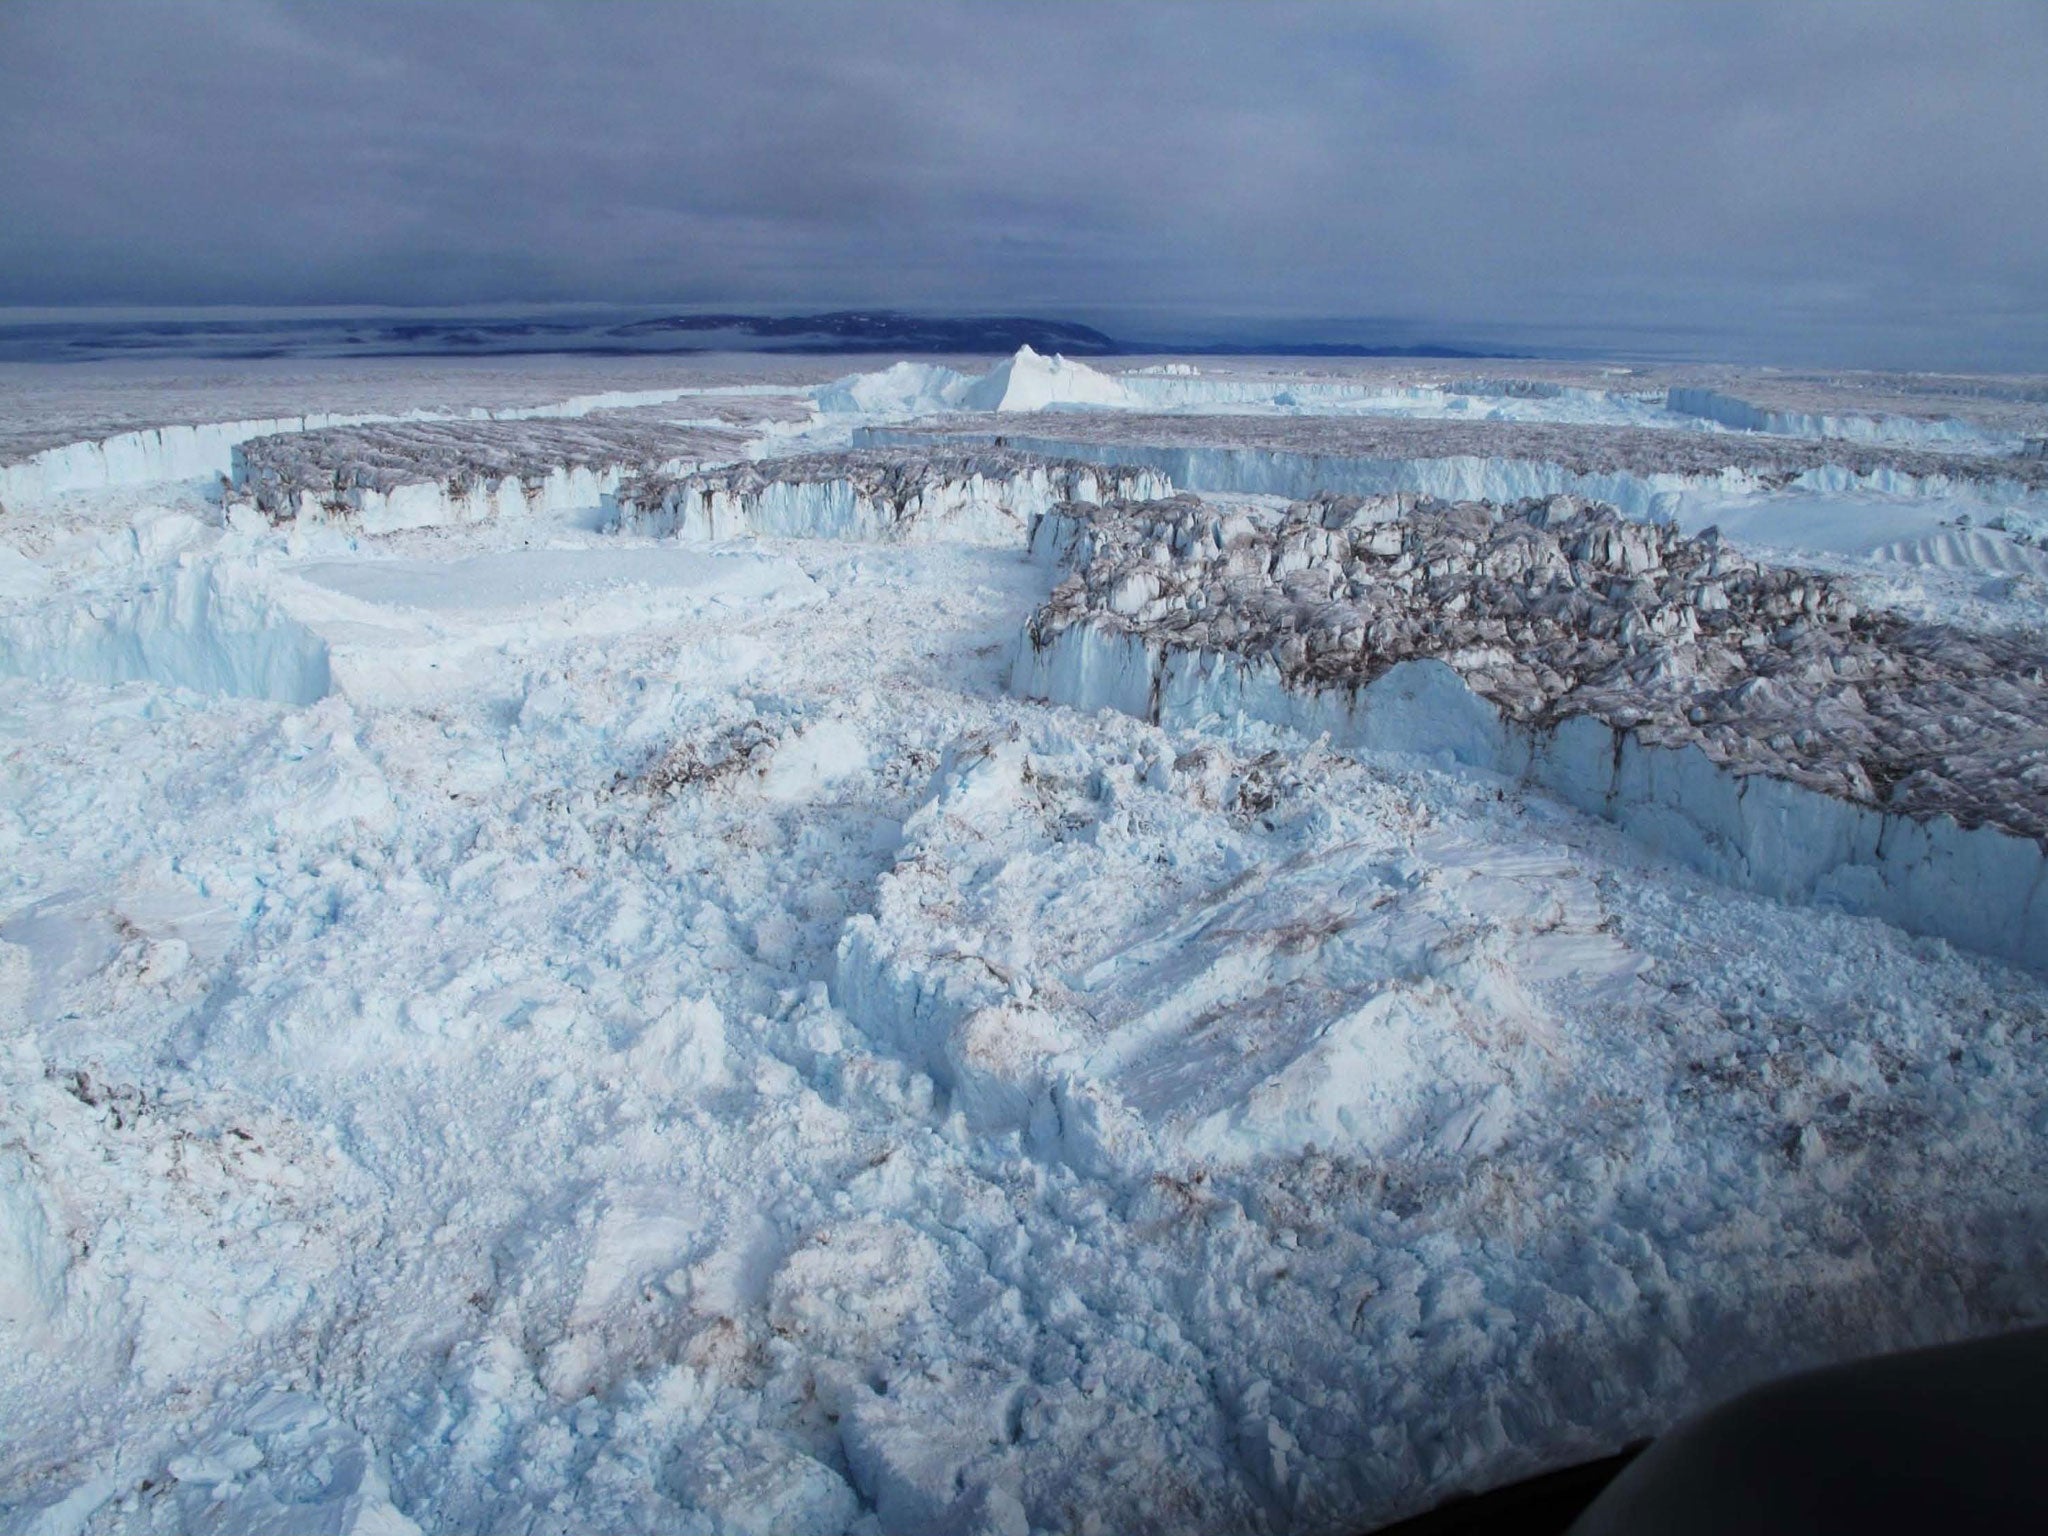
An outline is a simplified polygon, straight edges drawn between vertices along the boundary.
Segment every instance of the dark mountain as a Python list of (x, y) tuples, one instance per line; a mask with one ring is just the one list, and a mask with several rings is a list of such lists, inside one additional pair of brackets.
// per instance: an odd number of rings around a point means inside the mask
[(1113, 338), (1085, 325), (1026, 317), (918, 317), (882, 311), (850, 311), (798, 316), (727, 314), (653, 315), (623, 319), (614, 311), (591, 316), (482, 318), (474, 316), (335, 317), (312, 316), (258, 319), (59, 320), (0, 324), (0, 360), (49, 361), (119, 358), (219, 358), (516, 355), (524, 354), (639, 355), (724, 351), (880, 353), (1007, 354), (1023, 345), (1074, 356), (1103, 356), (1123, 350)]
[(310, 314), (272, 318), (184, 318), (0, 321), (0, 361), (209, 358), (213, 359), (509, 356), (547, 354), (602, 356), (674, 355), (707, 352), (1008, 355), (1022, 346), (1073, 357), (1149, 354), (1471, 358), (1509, 355), (1421, 343), (1399, 345), (1262, 338), (1234, 342), (1124, 341), (1079, 323), (1023, 316), (936, 317), (863, 310), (781, 317), (738, 313), (654, 314), (613, 309), (495, 317), (420, 314), (363, 317)]
[(770, 317), (724, 314), (659, 317), (613, 326), (606, 334), (631, 339), (726, 332), (756, 340), (776, 349), (812, 351), (878, 351), (944, 353), (1009, 353), (1023, 345), (1073, 356), (1112, 355), (1124, 349), (1109, 335), (1080, 324), (1026, 317), (931, 318), (884, 311), (855, 311), (791, 317)]

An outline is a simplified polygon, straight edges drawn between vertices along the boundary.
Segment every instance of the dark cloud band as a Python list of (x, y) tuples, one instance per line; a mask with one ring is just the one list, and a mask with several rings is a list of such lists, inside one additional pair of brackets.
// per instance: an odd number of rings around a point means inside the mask
[(1165, 334), (1225, 317), (1272, 326), (1317, 316), (1434, 318), (1580, 340), (1655, 334), (1702, 351), (1882, 363), (2048, 365), (2048, 157), (2028, 149), (2048, 138), (2048, 10), (2036, 5), (997, 6), (60, 4), (13, 0), (0, 25), (0, 303), (451, 303), (551, 301), (1063, 312), (1129, 334)]

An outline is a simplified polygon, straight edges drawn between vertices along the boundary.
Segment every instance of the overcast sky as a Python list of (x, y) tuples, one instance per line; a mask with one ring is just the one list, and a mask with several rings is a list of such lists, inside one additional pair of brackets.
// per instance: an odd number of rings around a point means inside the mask
[(1784, 360), (2048, 367), (2048, 4), (1886, 4), (910, 5), (116, 4), (0, 2), (0, 303), (17, 305), (614, 302), (776, 308), (867, 306), (1057, 314), (1140, 337), (1329, 317), (1398, 317), (1436, 328)]

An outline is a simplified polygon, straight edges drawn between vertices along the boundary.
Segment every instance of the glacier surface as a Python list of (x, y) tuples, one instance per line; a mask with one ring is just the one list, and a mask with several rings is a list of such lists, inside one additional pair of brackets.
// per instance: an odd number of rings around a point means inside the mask
[[(1521, 361), (1499, 378), (1411, 362), (1059, 360), (1024, 353), (834, 376), (844, 363), (792, 359), (454, 374), (424, 366), (141, 379), (94, 364), (0, 378), (0, 731), (0, 1527), (62, 1532), (645, 1528), (709, 1533), (1359, 1529), (1510, 1478), (1611, 1450), (1777, 1370), (2048, 1317), (2048, 1004), (2039, 842), (2043, 477), (2024, 381), (1806, 378)], [(1689, 415), (1691, 389), (1780, 414), (1761, 422)]]

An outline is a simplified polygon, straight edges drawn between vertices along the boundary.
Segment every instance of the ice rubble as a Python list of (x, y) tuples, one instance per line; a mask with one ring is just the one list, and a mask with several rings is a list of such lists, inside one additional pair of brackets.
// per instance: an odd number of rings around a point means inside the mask
[(1263, 523), (1186, 498), (1144, 506), (1065, 510), (1041, 521), (1036, 540), (1050, 554), (1068, 550), (1080, 566), (1031, 622), (1014, 681), (1028, 695), (1178, 720), (1246, 713), (1382, 750), (1437, 753), (1542, 784), (1577, 806), (1613, 817), (1650, 844), (1754, 890), (1862, 910), (2026, 965), (2048, 956), (2048, 655), (2033, 638), (1972, 635), (1865, 613), (1824, 576), (1757, 565), (1710, 534), (1691, 538), (1562, 496), (1505, 510), (1484, 504), (1420, 504), (1412, 497), (1320, 499)]
[(637, 476), (607, 499), (611, 527), (626, 533), (702, 541), (748, 536), (789, 536), (917, 542), (940, 538), (1021, 547), (1028, 538), (1031, 519), (1062, 503), (1171, 494), (1171, 485), (1158, 472), (990, 451), (905, 454), (893, 450), (816, 454), (753, 462), (681, 475), (662, 473)]
[(164, 1469), (172, 1483), (171, 1503), (184, 1530), (228, 1536), (417, 1536), (421, 1528), (392, 1505), (390, 1484), (374, 1448), (310, 1393), (265, 1389), (223, 1425), (168, 1459)]
[[(0, 1082), (5, 1082), (14, 1147), (0, 1153), (0, 1323), (31, 1366), (115, 1359), (125, 1378), (159, 1389), (226, 1347), (288, 1329), (291, 1316), (348, 1263), (343, 1244), (324, 1229), (341, 1223), (308, 1199), (341, 1160), (291, 1121), (204, 1091), (157, 1092), (43, 1061), (18, 1017), (31, 955), (45, 969), (54, 946), (83, 950), (67, 968), (81, 981), (107, 960), (141, 959), (144, 979), (160, 989), (197, 996), (196, 978), (220, 962), (233, 939), (206, 932), (238, 921), (183, 893), (130, 887), (107, 905), (104, 892), (45, 903), (0, 925)], [(8, 1529), (62, 1534), (99, 1527), (138, 1486), (171, 1512), (177, 1529), (249, 1536), (408, 1536), (419, 1528), (398, 1511), (377, 1449), (314, 1392), (267, 1386), (250, 1391), (231, 1385), (192, 1421), (126, 1434), (100, 1473), (6, 1511)], [(104, 1216), (103, 1201), (151, 1192), (127, 1217), (156, 1229), (137, 1241)], [(225, 1273), (214, 1266), (232, 1244), (237, 1264)], [(352, 1199), (369, 1193), (342, 1177)]]
[[(1167, 722), (1049, 708), (1009, 693), (1013, 638), (1049, 586), (1044, 567), (971, 542), (806, 543), (740, 553), (496, 521), (359, 542), (349, 528), (237, 527), (194, 577), (215, 627), (299, 625), (326, 646), (336, 686), (315, 704), (0, 678), (0, 867), (0, 1378), (14, 1415), (0, 1521), (57, 1530), (514, 1528), (552, 1520), (697, 1532), (1133, 1528), (1355, 1530), (1475, 1487), (1610, 1448), (1765, 1370), (2038, 1316), (2043, 981), (1839, 912), (1756, 899), (1653, 857), (1610, 825), (1560, 809), (1651, 782), (1656, 753), (1598, 723), (1576, 788), (1330, 750), (1257, 718), (1475, 758), (1525, 729), (1432, 658), (1410, 659), (1363, 688), (1294, 689), (1318, 629), (1286, 615), (1325, 560), (1309, 547), (1463, 512), (1324, 502), (1249, 518), (1270, 558), (1244, 613), (1302, 643), (1301, 668), (1162, 658), (1113, 583), (1073, 626), (1085, 694)], [(84, 578), (39, 537), (6, 570), (5, 633), (75, 661), (175, 579), (139, 555)], [(1556, 554), (1622, 623), (1699, 605), (1678, 572), (1704, 548), (1587, 510), (1515, 537)], [(1990, 671), (1841, 607), (1836, 587), (1804, 577), (1828, 654), (1876, 655), (1976, 699)], [(1111, 510), (1042, 518), (1038, 554), (1174, 574)], [(1722, 547), (1745, 626), (1793, 603), (1786, 577)], [(1464, 658), (1543, 718), (1565, 704), (1530, 667)], [(1413, 603), (1360, 605), (1426, 651)], [(1687, 804), (1713, 806), (1729, 780), (1702, 754)], [(1736, 809), (1760, 817), (1775, 781), (1750, 773)], [(1294, 535), (1308, 561), (1274, 583), (1270, 556)], [(1676, 709), (1681, 680), (1653, 675), (1638, 691)], [(1793, 677), (1833, 719), (1836, 682)], [(1866, 694), (1859, 732), (1897, 722)], [(1824, 819), (1832, 794), (1778, 809)]]
[(749, 440), (748, 432), (698, 419), (681, 422), (629, 412), (612, 412), (567, 423), (547, 421), (388, 424), (265, 437), (235, 448), (231, 505), (251, 508), (273, 522), (339, 521), (372, 532), (485, 521), (497, 517), (533, 517), (579, 509), (594, 509), (630, 475), (660, 468), (672, 472), (741, 455)]
[[(1437, 833), (1399, 849), (1343, 823), (1297, 811), (1313, 769), (1272, 752), (1247, 760), (1216, 744), (1103, 769), (1056, 733), (1012, 735), (958, 742), (935, 774), (930, 798), (904, 823), (904, 845), (870, 913), (853, 918), (839, 944), (833, 997), (864, 1028), (935, 1076), (972, 1127), (985, 1134), (1022, 1133), (1041, 1151), (1097, 1176), (1132, 1180), (1310, 1151), (1385, 1157), (1421, 1141), (1482, 1155), (1498, 1149), (1516, 1117), (1509, 1077), (1543, 1074), (1552, 985), (1615, 1008), (1641, 1003), (1640, 960), (1604, 930), (1590, 880), (1555, 855), (1501, 855)], [(1092, 883), (1081, 871), (1126, 839), (1147, 847), (1173, 874), (1158, 898), (1127, 882)]]

